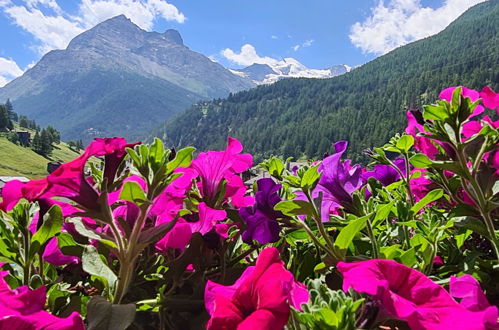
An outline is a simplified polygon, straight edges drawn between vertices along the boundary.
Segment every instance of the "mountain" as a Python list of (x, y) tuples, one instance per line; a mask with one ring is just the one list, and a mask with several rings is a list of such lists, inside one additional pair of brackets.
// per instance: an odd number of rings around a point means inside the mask
[(312, 69), (308, 68), (294, 58), (284, 58), (283, 60), (265, 64), (261, 64), (255, 63), (245, 68), (237, 70), (231, 68), (231, 72), (244, 78), (248, 78), (254, 83), (258, 85), (265, 84), (270, 84), (284, 78), (329, 78), (346, 73), (352, 70), (353, 68), (347, 65), (337, 65), (327, 69)]
[(463, 85), (480, 90), (487, 83), (497, 91), (499, 87), (499, 30), (499, 1), (495, 0), (482, 3), (471, 8), (439, 34), (401, 47), (343, 75), (329, 79), (283, 79), (271, 85), (265, 85), (232, 95), (226, 99), (199, 103), (167, 122), (153, 133), (164, 137), (167, 143), (175, 146), (193, 145), (200, 150), (224, 147), (228, 135), (238, 138), (244, 143), (246, 151), (254, 154), (259, 158), (275, 155), (302, 157), (319, 157), (330, 150), (332, 142), (345, 139), (350, 141), (349, 156), (358, 161), (362, 159), (361, 153), (363, 149), (384, 144), (396, 132), (400, 132), (406, 125), (405, 110), (409, 108), (420, 108), (422, 104), (434, 101), (441, 89), (450, 86)]
[(185, 46), (179, 32), (170, 29), (163, 33), (145, 32), (122, 15), (103, 22), (74, 38), (65, 50), (55, 50), (48, 53), (32, 68), (23, 75), (0, 89), (0, 103), (9, 97), (18, 112), (33, 119), (42, 126), (52, 123), (61, 133), (64, 140), (83, 138), (87, 140), (95, 136), (108, 136), (119, 135), (134, 139), (161, 121), (199, 101), (220, 97), (255, 86), (250, 80), (238, 76), (201, 54), (194, 52)]

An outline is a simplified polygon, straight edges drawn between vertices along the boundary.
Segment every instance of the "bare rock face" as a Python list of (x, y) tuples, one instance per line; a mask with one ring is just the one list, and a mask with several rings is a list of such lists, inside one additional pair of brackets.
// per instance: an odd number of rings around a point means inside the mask
[(200, 100), (223, 97), (231, 93), (251, 88), (255, 85), (251, 80), (234, 74), (219, 64), (185, 46), (178, 31), (170, 29), (163, 33), (143, 31), (124, 16), (120, 15), (103, 22), (74, 38), (65, 50), (55, 50), (48, 53), (32, 68), (23, 75), (0, 89), (0, 103), (10, 97), (17, 112), (28, 116), (42, 125), (52, 124), (61, 131), (63, 139), (88, 139), (98, 136), (122, 135), (129, 138), (136, 138), (147, 134), (147, 130), (181, 110)]

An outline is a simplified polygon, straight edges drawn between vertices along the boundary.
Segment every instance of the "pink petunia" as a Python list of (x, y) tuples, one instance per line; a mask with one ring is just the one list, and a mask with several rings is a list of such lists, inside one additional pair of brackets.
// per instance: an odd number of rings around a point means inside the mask
[(209, 206), (214, 207), (217, 201), (217, 198), (222, 180), (226, 180), (228, 184), (225, 196), (225, 198), (231, 199), (234, 204), (239, 207), (244, 206), (248, 206), (253, 200), (243, 198), (246, 189), (242, 181), (237, 179), (237, 174), (244, 172), (252, 166), (253, 159), (251, 154), (241, 154), (243, 147), (241, 143), (236, 139), (229, 137), (226, 150), (222, 151), (213, 151), (203, 152), (191, 163), (190, 168), (194, 170), (199, 176), (201, 180), (200, 191), (203, 198)]
[(30, 290), (27, 286), (20, 287), (12, 291), (3, 277), (8, 273), (0, 270), (0, 329), (24, 329), (28, 330), (45, 329), (77, 330), (84, 329), (83, 321), (79, 314), (75, 312), (71, 313), (68, 317), (64, 318), (57, 317), (43, 310), (44, 309), (46, 298), (46, 287), (42, 286), (34, 290)]
[(480, 93), (480, 98), (482, 98), (482, 101), (485, 106), (490, 109), (495, 109), (498, 113), (499, 115), (499, 93), (494, 92), (489, 86), (485, 86)]
[(290, 312), (290, 306), (300, 309), (301, 304), (307, 302), (309, 298), (308, 292), (304, 285), (296, 281), (291, 273), (285, 269), (276, 248), (268, 247), (261, 252), (255, 266), (248, 267), (237, 281), (232, 286), (225, 286), (208, 280), (205, 290), (205, 306), (211, 317), (207, 325), (207, 329), (254, 329), (270, 330), (283, 328), (288, 320)]
[(360, 262), (348, 263), (342, 262), (338, 263), (337, 268), (343, 275), (343, 290), (347, 291), (351, 288), (356, 291), (368, 294), (381, 303), (387, 313), (393, 317), (407, 322), (411, 329), (465, 329), (470, 330), (477, 329), (490, 329), (497, 325), (498, 309), (494, 306), (489, 306), (479, 311), (472, 311), (457, 303), (445, 289), (435, 283), (422, 273), (416, 270), (391, 260), (374, 259)]
[(418, 123), (414, 115), (411, 111), (407, 111), (406, 116), (407, 114), (408, 123), (405, 132), (409, 135), (413, 136), (415, 141), (414, 144), (414, 148), (419, 151), (426, 155), (431, 159), (435, 159), (436, 156), (439, 152), (436, 146), (433, 144), (431, 139), (423, 136), (419, 136), (418, 133), (428, 133), (424, 130), (424, 126)]
[(211, 231), (216, 229), (218, 222), (225, 219), (227, 215), (224, 210), (218, 210), (210, 208), (203, 201), (198, 205), (199, 212), (192, 215), (187, 219), (180, 218), (171, 231), (166, 234), (165, 237), (156, 243), (156, 248), (161, 251), (164, 251), (168, 248), (183, 249), (189, 242), (193, 233), (198, 232), (204, 235)]

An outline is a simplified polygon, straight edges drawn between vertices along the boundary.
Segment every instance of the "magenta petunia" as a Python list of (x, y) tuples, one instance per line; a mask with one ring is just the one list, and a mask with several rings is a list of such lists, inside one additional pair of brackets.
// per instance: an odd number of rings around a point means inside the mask
[(490, 109), (494, 109), (498, 111), (498, 115), (499, 113), (499, 93), (494, 92), (489, 86), (485, 86), (480, 93), (480, 98), (482, 98), (482, 101), (485, 106), (486, 107)]
[(46, 287), (42, 286), (34, 290), (30, 290), (27, 286), (20, 287), (14, 290), (12, 290), (4, 279), (8, 272), (0, 271), (0, 329), (24, 329), (28, 330), (45, 329), (77, 330), (84, 329), (83, 321), (79, 314), (75, 312), (71, 313), (68, 317), (64, 318), (57, 317), (43, 310), (46, 300)]
[(207, 325), (207, 329), (260, 329), (265, 330), (282, 329), (288, 321), (291, 306), (300, 309), (301, 304), (308, 301), (309, 295), (305, 286), (295, 280), (293, 274), (286, 270), (276, 248), (270, 247), (261, 251), (255, 266), (248, 267), (233, 286), (225, 286), (208, 280), (205, 290), (205, 306), (211, 317)]
[(422, 273), (416, 270), (391, 260), (374, 259), (360, 262), (349, 263), (341, 262), (336, 267), (343, 276), (343, 290), (347, 291), (351, 288), (356, 291), (371, 295), (375, 300), (379, 301), (390, 316), (407, 322), (411, 329), (488, 329), (497, 325), (498, 310), (493, 305), (479, 311), (469, 310), (455, 301), (445, 289), (435, 283)]
[(487, 310), (490, 305), (484, 293), (481, 289), (479, 282), (472, 276), (468, 274), (459, 277), (453, 276), (450, 277), (449, 291), (452, 297), (461, 299), (460, 304), (469, 310), (474, 311), (480, 311)]
[(191, 163), (190, 168), (196, 171), (201, 180), (200, 191), (206, 203), (212, 207), (216, 204), (221, 182), (225, 179), (228, 185), (225, 197), (231, 199), (234, 204), (239, 204), (235, 206), (247, 206), (251, 200), (245, 200), (243, 196), (246, 190), (242, 181), (237, 174), (244, 172), (252, 166), (253, 159), (251, 154), (241, 154), (243, 147), (241, 143), (236, 139), (229, 137), (226, 150), (222, 151), (213, 151), (203, 152)]
[(156, 248), (161, 251), (164, 251), (169, 248), (183, 249), (189, 242), (193, 233), (197, 232), (204, 235), (212, 231), (216, 231), (217, 225), (220, 221), (226, 219), (227, 215), (225, 210), (212, 209), (202, 202), (198, 206), (198, 212), (182, 218), (180, 218), (171, 231), (165, 235), (165, 237), (156, 243)]
[(424, 130), (424, 126), (418, 122), (413, 112), (407, 111), (406, 116), (407, 114), (408, 123), (405, 132), (409, 135), (413, 136), (415, 141), (414, 142), (414, 148), (420, 152), (426, 155), (431, 159), (435, 159), (436, 156), (439, 152), (437, 147), (435, 146), (430, 138), (418, 135), (418, 133), (424, 133), (429, 134)]

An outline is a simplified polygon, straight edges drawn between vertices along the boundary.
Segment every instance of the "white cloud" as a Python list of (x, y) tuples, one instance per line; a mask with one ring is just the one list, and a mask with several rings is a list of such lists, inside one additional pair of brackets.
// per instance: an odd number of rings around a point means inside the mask
[(228, 48), (225, 49), (220, 52), (222, 56), (236, 64), (244, 66), (248, 66), (254, 64), (253, 63), (274, 65), (278, 63), (279, 61), (273, 58), (266, 56), (262, 57), (258, 55), (254, 46), (250, 44), (246, 44), (241, 47), (239, 54)]
[(2, 87), (6, 84), (11, 80), (23, 74), (23, 70), (18, 66), (16, 62), (11, 59), (0, 57), (0, 87)]
[(313, 43), (316, 40), (312, 39), (308, 39), (310, 40), (307, 40), (301, 44), (299, 44), (292, 46), (292, 49), (295, 51), (299, 50), (301, 48), (310, 47)]
[[(175, 6), (164, 0), (81, 0), (78, 9), (78, 14), (73, 16), (63, 11), (56, 0), (24, 0), (24, 4), (15, 5), (6, 0), (0, 0), (0, 7), (15, 23), (33, 36), (39, 43), (36, 48), (41, 55), (52, 49), (64, 49), (72, 38), (99, 23), (117, 15), (124, 14), (140, 27), (146, 30), (151, 30), (156, 19), (160, 18), (181, 23), (185, 22), (186, 18)], [(52, 13), (47, 12), (47, 7)]]
[(428, 7), (423, 7), (420, 0), (389, 0), (386, 5), (384, 0), (380, 0), (377, 6), (372, 9), (371, 16), (362, 22), (355, 23), (351, 28), (351, 32), (349, 36), (352, 43), (367, 53), (384, 54), (400, 46), (419, 39), (433, 35), (441, 31), (465, 11), (473, 5), (486, 1), (487, 0), (445, 0), (441, 6), (435, 9)]
[(82, 0), (80, 7), (80, 19), (85, 26), (90, 27), (95, 25), (107, 19), (118, 15), (123, 14), (132, 20), (136, 24), (146, 30), (151, 30), (154, 22), (155, 18), (160, 17), (164, 19), (181, 23), (185, 22), (186, 18), (176, 7), (163, 0)]
[(272, 34), (271, 39), (277, 40), (278, 38), (278, 36), (274, 35), (273, 36)]

